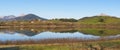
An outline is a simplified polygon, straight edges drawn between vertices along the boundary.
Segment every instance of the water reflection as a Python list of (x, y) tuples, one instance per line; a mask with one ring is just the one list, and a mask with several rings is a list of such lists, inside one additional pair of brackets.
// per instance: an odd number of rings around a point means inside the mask
[(75, 38), (87, 40), (87, 39), (91, 40), (89, 39), (99, 39), (104, 38), (108, 39), (119, 38), (120, 37), (119, 33), (120, 35), (120, 31), (116, 29), (34, 29), (36, 28), (28, 29), (22, 29), (21, 31), (21, 27), (20, 29), (0, 29), (0, 41), (4, 41), (11, 40), (11, 41), (18, 40), (27, 40), (32, 39), (36, 40), (40, 39), (38, 40), (43, 39), (48, 39), (63, 38)]
[(42, 39), (48, 39), (61, 38), (75, 38), (88, 39), (94, 39), (99, 38), (99, 36), (87, 35), (79, 32), (71, 33), (73, 34), (69, 33), (58, 33), (52, 32), (46, 31), (48, 32), (35, 33), (28, 31), (27, 30), (27, 34), (25, 30), (25, 32), (23, 31), (21, 32), (18, 33), (18, 32), (11, 33), (13, 34), (5, 33), (1, 33), (0, 35), (0, 39), (4, 41), (9, 40), (13, 40), (11, 41), (16, 40), (22, 40), (35, 39), (33, 40)]

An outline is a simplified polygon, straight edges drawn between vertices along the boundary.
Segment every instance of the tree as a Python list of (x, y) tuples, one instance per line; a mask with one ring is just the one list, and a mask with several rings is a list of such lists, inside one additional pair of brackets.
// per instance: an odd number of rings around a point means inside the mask
[(77, 22), (78, 20), (72, 18), (70, 19), (65, 19), (61, 18), (60, 20), (59, 18), (59, 21), (66, 22)]
[(104, 19), (100, 19), (99, 22), (104, 22)]

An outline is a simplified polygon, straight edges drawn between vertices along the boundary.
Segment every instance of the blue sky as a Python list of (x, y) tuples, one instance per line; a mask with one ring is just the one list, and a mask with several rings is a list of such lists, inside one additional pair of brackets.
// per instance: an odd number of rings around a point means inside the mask
[(101, 13), (104, 13), (109, 15), (116, 16), (120, 17), (120, 0), (0, 0), (0, 16), (10, 15), (14, 15), (19, 16), (21, 14), (27, 14), (31, 13), (35, 14), (44, 18), (50, 19), (55, 18), (73, 18), (78, 19), (83, 17), (97, 15)]

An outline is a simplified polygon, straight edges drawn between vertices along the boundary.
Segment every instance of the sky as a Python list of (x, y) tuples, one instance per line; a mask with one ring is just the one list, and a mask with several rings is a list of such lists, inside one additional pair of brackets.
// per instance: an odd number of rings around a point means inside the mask
[(120, 0), (0, 0), (0, 16), (13, 15), (18, 16), (22, 14), (35, 14), (41, 17), (49, 19), (58, 18), (73, 18), (77, 19), (85, 17), (97, 15), (101, 13), (104, 13), (109, 15), (114, 16), (120, 17)]

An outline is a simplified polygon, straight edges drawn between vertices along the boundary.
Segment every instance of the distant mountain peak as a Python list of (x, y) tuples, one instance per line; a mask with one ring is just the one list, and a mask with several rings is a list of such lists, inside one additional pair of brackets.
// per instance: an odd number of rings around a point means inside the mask
[(38, 16), (34, 14), (26, 14), (28, 15), (24, 15), (27, 16)]
[(11, 15), (7, 16), (4, 16), (3, 19), (12, 19), (16, 17), (17, 16)]
[(31, 13), (29, 14), (26, 15), (36, 15)]
[(38, 16), (34, 14), (26, 14), (28, 15), (20, 16), (14, 19), (21, 20), (23, 20), (27, 21), (36, 19), (45, 20), (46, 20), (46, 19)]
[(29, 14), (25, 15), (22, 15), (17, 17), (13, 15), (5, 16), (2, 18), (0, 18), (0, 21), (12, 21), (16, 20), (23, 21), (24, 20), (25, 21), (36, 20), (36, 19), (41, 20), (47, 20), (47, 19), (40, 17), (34, 14)]

